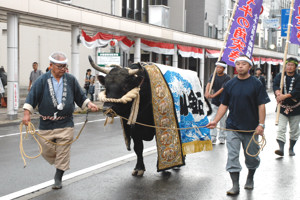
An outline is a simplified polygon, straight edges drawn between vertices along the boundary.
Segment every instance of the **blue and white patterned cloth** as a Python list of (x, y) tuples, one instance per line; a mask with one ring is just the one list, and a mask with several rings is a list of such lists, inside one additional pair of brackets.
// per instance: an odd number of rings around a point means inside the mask
[[(202, 88), (196, 72), (189, 70), (185, 70), (181, 69), (158, 64), (155, 65), (159, 67), (165, 79), (168, 84), (173, 97), (179, 128), (184, 128), (205, 126), (209, 121), (207, 115), (208, 108), (206, 105)], [(196, 141), (210, 141), (210, 130), (204, 127), (200, 128), (180, 130), (182, 143), (184, 146), (184, 143), (192, 143)]]

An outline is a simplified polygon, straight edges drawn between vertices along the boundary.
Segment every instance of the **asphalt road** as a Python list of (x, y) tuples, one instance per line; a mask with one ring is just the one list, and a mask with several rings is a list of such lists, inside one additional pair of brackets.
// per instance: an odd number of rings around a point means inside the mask
[[(246, 180), (247, 170), (244, 164), (244, 156), (241, 150), (240, 160), (243, 167), (240, 179), (240, 194), (235, 197), (226, 196), (226, 192), (231, 186), (231, 181), (229, 175), (225, 170), (227, 149), (225, 145), (215, 144), (213, 151), (196, 153), (187, 156), (186, 165), (176, 170), (169, 170), (165, 172), (156, 172), (156, 153), (154, 141), (144, 143), (146, 151), (144, 159), (147, 170), (142, 178), (131, 177), (131, 172), (135, 165), (135, 156), (132, 151), (128, 152), (125, 147), (119, 120), (115, 119), (115, 124), (103, 127), (104, 117), (98, 114), (93, 114), (88, 117), (90, 121), (78, 141), (72, 146), (71, 159), (71, 169), (66, 172), (62, 190), (54, 191), (51, 186), (55, 168), (47, 163), (41, 157), (33, 160), (27, 160), (27, 167), (23, 169), (23, 163), (18, 150), (19, 135), (8, 135), (19, 132), (18, 127), (1, 127), (0, 141), (1, 153), (0, 178), (1, 182), (0, 193), (0, 199), (7, 199), (9, 194), (15, 194), (21, 191), (32, 191), (18, 199), (39, 199), (43, 200), (62, 199), (81, 199), (130, 200), (149, 199), (175, 200), (184, 199), (188, 200), (201, 199), (253, 199), (257, 200), (266, 199), (287, 200), (300, 199), (300, 158), (299, 143), (295, 147), (296, 157), (287, 156), (288, 145), (285, 146), (286, 156), (280, 158), (273, 153), (277, 148), (275, 118), (275, 103), (271, 95), (272, 102), (267, 104), (266, 133), (267, 145), (261, 153), (261, 164), (255, 175), (255, 190), (247, 190), (243, 189)], [(31, 138), (26, 143), (25, 147), (27, 154), (34, 155), (38, 154), (38, 147)], [(85, 116), (75, 117), (77, 134), (80, 129)]]
[[(97, 113), (89, 113), (89, 121), (85, 127), (79, 139), (72, 145), (71, 152), (71, 169), (66, 172), (65, 175), (81, 170), (112, 159), (120, 157), (133, 152), (133, 151), (128, 152), (125, 145), (120, 124), (120, 120), (116, 117), (114, 124), (110, 124), (104, 127), (104, 115)], [(1, 173), (0, 174), (1, 185), (0, 190), (0, 197), (53, 179), (55, 171), (54, 166), (50, 166), (42, 157), (42, 156), (36, 159), (26, 159), (27, 167), (24, 169), (22, 159), (20, 155), (19, 147), (20, 135), (19, 126), (9, 126), (5, 127), (1, 127), (0, 140), (0, 158), (1, 162), (0, 169)], [(30, 135), (29, 138), (23, 142), (25, 151), (29, 156), (34, 156), (39, 154), (38, 145)], [(77, 135), (82, 126), (85, 119), (85, 115), (75, 116), (75, 135)], [(145, 148), (155, 145), (154, 141), (152, 142), (145, 142)]]

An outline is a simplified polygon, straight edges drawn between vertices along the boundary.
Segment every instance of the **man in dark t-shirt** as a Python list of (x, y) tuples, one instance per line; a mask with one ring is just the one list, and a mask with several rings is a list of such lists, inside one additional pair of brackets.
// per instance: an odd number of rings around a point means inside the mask
[[(212, 112), (211, 119), (214, 119), (215, 117), (220, 104), (220, 96), (224, 89), (224, 85), (230, 80), (230, 77), (226, 74), (224, 72), (225, 68), (226, 70), (227, 64), (223, 61), (219, 61), (217, 62), (216, 63), (216, 75), (213, 83), (212, 90), (212, 94), (209, 93), (209, 89), (211, 86), (212, 79), (213, 75), (211, 75), (211, 76), (206, 87), (205, 96), (208, 99), (212, 99), (211, 104), (212, 102)], [(224, 130), (220, 130), (218, 139), (219, 139), (220, 144), (224, 144), (226, 139), (226, 135)], [(211, 138), (212, 144), (216, 143), (217, 134), (218, 130), (214, 128), (211, 132)], [(220, 123), (220, 127), (225, 128), (226, 115), (224, 115), (221, 119), (219, 125)]]
[[(242, 168), (239, 161), (240, 146), (242, 145), (244, 153), (254, 133), (257, 141), (259, 135), (263, 136), (264, 132), (265, 112), (265, 104), (269, 102), (270, 100), (260, 81), (256, 78), (250, 75), (249, 71), (253, 65), (252, 61), (248, 57), (243, 55), (235, 60), (235, 65), (238, 76), (228, 81), (224, 88), (221, 98), (221, 104), (214, 120), (207, 125), (208, 128), (215, 128), (218, 122), (226, 112), (229, 107), (229, 114), (226, 123), (226, 128), (231, 130), (226, 130), (227, 138), (227, 145), (228, 157), (226, 169), (230, 174), (232, 180), (233, 186), (227, 193), (229, 195), (235, 195), (239, 193), (239, 175)], [(252, 157), (245, 153), (245, 163), (249, 171), (244, 189), (253, 189), (254, 185), (253, 179), (255, 171), (258, 167), (260, 163), (260, 159), (258, 156)], [(255, 143), (251, 143), (248, 150), (249, 154), (254, 155), (258, 152), (259, 146)], [(242, 130), (252, 131), (254, 132), (242, 132)]]

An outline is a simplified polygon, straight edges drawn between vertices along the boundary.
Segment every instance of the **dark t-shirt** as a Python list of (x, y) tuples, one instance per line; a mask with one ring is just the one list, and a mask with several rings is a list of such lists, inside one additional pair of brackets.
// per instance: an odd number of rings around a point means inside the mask
[(270, 102), (268, 95), (263, 87), (261, 83), (256, 77), (250, 76), (249, 78), (242, 80), (235, 77), (229, 81), (227, 83), (225, 86), (220, 99), (222, 104), (229, 107), (229, 114), (226, 123), (226, 127), (230, 129), (241, 130), (254, 130), (258, 126), (259, 122), (259, 117), (258, 106)]
[[(222, 75), (224, 76), (219, 76), (216, 74), (212, 89), (213, 89), (214, 92), (216, 92), (222, 88), (224, 87), (225, 83), (229, 81), (230, 79), (230, 77), (226, 74)], [(216, 97), (212, 99), (212, 104), (217, 105), (215, 106), (219, 106), (221, 104), (220, 100), (220, 96), (222, 95), (220, 95), (216, 96)], [(212, 77), (213, 76), (212, 74), (208, 82), (211, 83)]]

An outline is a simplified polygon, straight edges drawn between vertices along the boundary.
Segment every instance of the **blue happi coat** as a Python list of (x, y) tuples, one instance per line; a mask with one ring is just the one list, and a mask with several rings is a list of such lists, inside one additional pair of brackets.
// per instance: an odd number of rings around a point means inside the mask
[(63, 116), (65, 119), (57, 120), (48, 120), (50, 119), (43, 120), (41, 116), (40, 121), (39, 129), (44, 130), (51, 130), (59, 128), (74, 127), (73, 118), (73, 114), (75, 107), (74, 101), (78, 106), (84, 108), (89, 101), (84, 93), (75, 77), (73, 75), (66, 73), (60, 78), (63, 78), (64, 89), (63, 90), (63, 99), (64, 105), (62, 110), (59, 110), (57, 106), (57, 102), (54, 90), (50, 83), (52, 83), (51, 78), (51, 70), (38, 78), (34, 83), (27, 97), (23, 108), (32, 111), (37, 105), (39, 110), (40, 115), (45, 116), (54, 116), (59, 117)]

